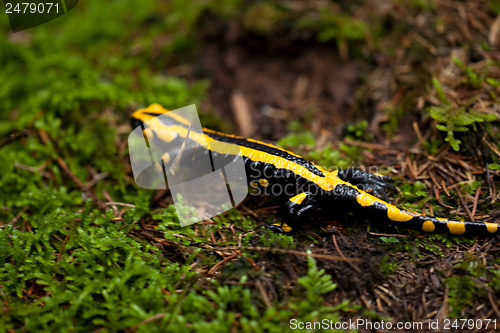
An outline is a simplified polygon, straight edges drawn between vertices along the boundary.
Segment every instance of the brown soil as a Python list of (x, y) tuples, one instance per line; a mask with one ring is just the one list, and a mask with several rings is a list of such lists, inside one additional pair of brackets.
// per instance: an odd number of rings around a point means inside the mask
[[(225, 33), (206, 36), (206, 44), (202, 56), (201, 63), (212, 83), (209, 93), (210, 103), (219, 115), (226, 118), (234, 112), (230, 103), (232, 95), (237, 92), (244, 96), (251, 109), (251, 117), (256, 129), (255, 135), (275, 141), (287, 133), (286, 125), (291, 119), (302, 121), (312, 129), (314, 123), (317, 128), (329, 128), (339, 137), (343, 125), (354, 120), (352, 109), (355, 101), (354, 97), (357, 85), (360, 80), (360, 67), (353, 61), (340, 62), (335, 45), (322, 44), (315, 42), (296, 42), (284, 36), (274, 36), (266, 38), (239, 30), (237, 26), (231, 27)], [(272, 111), (265, 112), (270, 109), (278, 110), (274, 116)]]

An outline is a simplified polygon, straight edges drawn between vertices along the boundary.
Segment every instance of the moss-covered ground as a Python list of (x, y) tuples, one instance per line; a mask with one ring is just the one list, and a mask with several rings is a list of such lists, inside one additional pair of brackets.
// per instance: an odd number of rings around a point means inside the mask
[(55, 21), (12, 34), (5, 12), (0, 17), (0, 332), (282, 332), (290, 329), (291, 321), (306, 322), (360, 320), (399, 322), (454, 319), (482, 320), (500, 318), (500, 245), (498, 237), (432, 235), (378, 223), (355, 215), (322, 210), (305, 228), (290, 236), (275, 234), (261, 226), (280, 219), (280, 200), (261, 197), (248, 199), (243, 205), (209, 221), (180, 228), (168, 191), (143, 190), (134, 184), (128, 155), (129, 113), (155, 102), (172, 109), (195, 103), (205, 126), (273, 141), (330, 168), (363, 167), (392, 176), (398, 189), (389, 195), (398, 206), (438, 216), (500, 223), (500, 134), (498, 130), (500, 81), (500, 2), (496, 0), (382, 1), (245, 1), (241, 0), (181, 1), (86, 0)]

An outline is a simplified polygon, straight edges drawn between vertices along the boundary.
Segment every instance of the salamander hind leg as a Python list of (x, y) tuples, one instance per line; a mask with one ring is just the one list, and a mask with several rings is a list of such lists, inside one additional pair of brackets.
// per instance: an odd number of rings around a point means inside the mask
[(394, 185), (390, 183), (390, 177), (367, 172), (359, 169), (352, 168), (348, 168), (348, 169), (333, 171), (332, 174), (337, 177), (354, 185), (360, 189), (375, 196), (388, 202), (390, 202), (387, 194), (385, 189), (395, 189)]
[(281, 223), (274, 223), (267, 226), (272, 230), (276, 232), (283, 233), (289, 233), (303, 221), (307, 219), (317, 208), (317, 202), (313, 195), (309, 192), (302, 192), (289, 199), (285, 204), (283, 208), (282, 218), (283, 222)]

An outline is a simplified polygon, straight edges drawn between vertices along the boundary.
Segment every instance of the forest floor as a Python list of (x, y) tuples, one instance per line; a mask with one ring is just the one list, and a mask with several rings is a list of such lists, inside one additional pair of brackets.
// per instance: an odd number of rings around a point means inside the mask
[[(374, 1), (227, 1), (149, 3), (124, 0), (104, 3), (88, 0), (53, 22), (25, 31), (10, 34), (6, 18), (0, 16), (0, 77), (6, 78), (0, 90), (0, 187), (0, 331), (192, 332), (280, 332), (290, 329), (291, 320), (309, 322), (357, 320), (424, 323), (439, 320), (441, 331), (447, 323), (452, 330), (498, 331), (488, 319), (500, 319), (500, 245), (498, 236), (429, 234), (392, 225), (383, 225), (357, 212), (330, 212), (325, 208), (293, 235), (278, 235), (262, 226), (280, 220), (280, 198), (251, 197), (222, 215), (188, 227), (180, 228), (169, 191), (145, 191), (134, 184), (127, 151), (130, 112), (155, 102), (172, 109), (196, 103), (203, 124), (214, 129), (273, 142), (332, 170), (356, 167), (390, 176), (397, 189), (388, 194), (396, 206), (426, 214), (460, 220), (500, 223), (500, 104), (500, 1)], [(414, 331), (429, 331), (425, 323)]]

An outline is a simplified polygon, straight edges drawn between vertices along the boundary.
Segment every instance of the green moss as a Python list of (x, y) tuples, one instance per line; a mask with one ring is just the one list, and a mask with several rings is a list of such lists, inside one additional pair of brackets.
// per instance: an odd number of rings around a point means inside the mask
[(322, 149), (315, 149), (309, 152), (305, 157), (317, 163), (317, 164), (323, 166), (327, 170), (340, 170), (348, 168), (352, 163), (350, 159), (343, 157), (341, 151), (334, 149), (331, 145), (327, 145)]
[[(289, 320), (309, 321), (346, 319), (362, 309), (347, 300), (332, 303), (330, 294), (337, 289), (331, 278), (308, 257), (308, 271), (302, 278), (287, 280), (286, 295), (279, 295), (266, 305), (255, 285), (259, 278), (267, 284), (269, 271), (255, 271), (248, 258), (260, 259), (261, 252), (244, 250), (240, 259), (225, 264), (216, 277), (207, 278), (206, 271), (221, 262), (221, 256), (209, 250), (214, 238), (219, 246), (263, 246), (294, 249), (300, 238), (263, 232), (261, 237), (255, 237), (256, 222), (237, 209), (231, 210), (209, 223), (180, 228), (174, 206), (151, 210), (152, 191), (138, 189), (131, 178), (126, 147), (128, 116), (132, 110), (156, 102), (170, 109), (199, 102), (205, 94), (209, 82), (188, 83), (182, 79), (170, 76), (170, 68), (194, 61), (202, 45), (200, 37), (208, 20), (236, 21), (259, 35), (277, 35), (289, 32), (297, 38), (315, 39), (323, 43), (336, 43), (341, 52), (362, 56), (368, 36), (377, 44), (385, 27), (360, 18), (357, 6), (323, 1), (313, 7), (305, 2), (301, 6), (275, 1), (252, 3), (239, 0), (204, 1), (188, 3), (179, 0), (164, 2), (121, 0), (109, 2), (90, 0), (80, 3), (67, 15), (43, 25), (17, 34), (10, 34), (6, 15), (0, 15), (0, 75), (2, 82), (0, 89), (0, 249), (0, 331), (57, 331), (219, 332), (280, 332), (289, 329)], [(317, 150), (315, 138), (296, 121), (281, 144), (329, 168), (345, 168), (363, 157), (363, 148), (342, 145), (336, 150), (329, 145)], [(491, 289), (500, 292), (500, 274), (470, 257), (454, 269), (465, 274), (463, 278), (448, 278), (453, 315), (462, 307), (461, 297), (485, 296), (471, 288), (474, 278), (486, 279)], [(408, 238), (380, 237), (381, 243), (390, 251), (405, 251), (413, 259), (431, 253), (436, 256), (453, 244), (470, 245), (471, 240), (409, 232)], [(499, 85), (498, 79), (456, 63), (467, 79), (462, 83), (470, 90), (485, 86), (491, 95)], [(422, 183), (402, 188), (403, 199), (421, 210), (428, 199)], [(454, 133), (464, 123), (461, 108), (454, 119), (440, 109), (433, 114), (441, 124)], [(371, 140), (366, 134), (367, 122), (347, 127), (347, 136), (356, 140)], [(390, 128), (395, 128), (407, 105), (386, 110), (392, 117)], [(448, 108), (451, 104), (442, 88), (436, 83), (434, 88), (441, 101), (437, 108)], [(397, 269), (397, 262), (388, 261), (389, 254), (382, 260), (381, 269), (388, 275)], [(219, 120), (202, 117), (209, 127), (224, 127)], [(303, 237), (308, 244), (321, 243), (312, 234)], [(128, 204), (117, 208), (101, 204), (109, 201)], [(432, 5), (418, 0), (413, 6), (424, 9)], [(479, 184), (471, 184), (463, 189), (472, 194)], [(383, 319), (379, 314), (367, 312), (368, 317)], [(483, 49), (492, 49), (487, 43), (482, 42)], [(475, 114), (471, 124), (480, 122)], [(397, 51), (392, 45), (388, 53)]]
[(496, 269), (491, 271), (492, 275), (492, 278), (489, 284), (489, 286), (494, 289), (496, 293), (499, 293), (500, 291), (500, 269)]
[(424, 205), (433, 199), (428, 194), (425, 184), (421, 182), (417, 181), (412, 183), (406, 181), (401, 184), (397, 184), (401, 194), (398, 204), (402, 208), (412, 210), (421, 211)]
[(401, 117), (405, 114), (405, 110), (402, 104), (403, 103), (396, 105), (387, 105), (384, 111), (385, 114), (387, 114), (388, 121), (382, 125), (383, 130), (390, 135), (394, 135), (397, 131), (400, 125), (400, 121)]
[(260, 238), (260, 244), (265, 247), (280, 248), (284, 248), (293, 249), (295, 246), (294, 242), (294, 238), (291, 236), (286, 235), (282, 234), (278, 234), (268, 230), (268, 232), (263, 234)]
[[(398, 266), (398, 264), (392, 261), (390, 257), (390, 256), (385, 255), (380, 262), (379, 267), (382, 272), (386, 275), (388, 275), (392, 274), (397, 270)], [(397, 238), (391, 237), (389, 238), (393, 238), (397, 240)]]
[(303, 146), (307, 146), (312, 147), (315, 145), (315, 141), (314, 137), (311, 132), (305, 131), (301, 132), (292, 133), (288, 134), (282, 138), (277, 142), (277, 145), (284, 148), (291, 149), (294, 147)]
[(436, 6), (436, 5), (433, 1), (425, 0), (412, 0), (410, 4), (411, 4), (411, 6), (418, 9), (427, 10), (431, 10), (435, 8)]
[(500, 164), (496, 163), (491, 163), (493, 164), (489, 164), (488, 167), (489, 169), (494, 170), (500, 170)]
[(256, 32), (256, 33), (268, 35), (276, 31), (279, 23), (282, 19), (285, 12), (276, 6), (270, 3), (264, 2), (257, 2), (250, 5), (243, 15), (243, 24), (248, 30)]
[(368, 121), (364, 120), (356, 124), (348, 125), (346, 128), (346, 134), (345, 136), (354, 140), (359, 140), (368, 141), (372, 139), (372, 135), (367, 134), (367, 129), (369, 125)]
[[(433, 84), (435, 91), (441, 102), (441, 105), (437, 106), (433, 106), (428, 108), (429, 115), (438, 122), (437, 128), (442, 131), (447, 133), (445, 140), (450, 143), (450, 144), (454, 150), (458, 151), (461, 141), (455, 137), (455, 132), (466, 132), (470, 130), (470, 125), (474, 130), (477, 123), (494, 121), (498, 119), (497, 115), (484, 113), (476, 111), (468, 107), (459, 107), (451, 104), (443, 90), (438, 79), (434, 78), (433, 80)], [(484, 78), (481, 78), (468, 67), (464, 67), (465, 70), (468, 76), (469, 83), (474, 87), (479, 88), (484, 80)], [(461, 64), (457, 59), (455, 63)]]
[(461, 311), (470, 304), (470, 299), (477, 295), (476, 288), (474, 281), (467, 275), (457, 275), (447, 278), (445, 281), (449, 288), (448, 298), (450, 306), (450, 312), (449, 314), (451, 318), (461, 318)]
[(337, 12), (325, 6), (325, 8), (321, 8), (315, 13), (304, 13), (303, 17), (298, 22), (299, 27), (304, 28), (312, 28), (318, 31), (317, 38), (320, 42), (324, 42), (334, 40), (336, 41), (340, 49), (346, 49), (348, 41), (357, 41), (364, 40), (369, 28), (367, 22), (356, 19), (346, 13), (341, 12)]
[[(314, 162), (328, 170), (340, 170), (352, 167), (354, 162), (361, 159), (364, 148), (340, 143), (338, 150), (334, 149), (331, 145), (327, 145), (320, 149), (310, 149), (315, 147), (316, 141), (312, 133), (304, 129), (300, 123), (296, 121), (292, 121), (288, 126), (290, 133), (278, 140), (277, 145), (303, 155), (303, 157)], [(368, 126), (367, 122), (361, 122), (356, 125), (349, 126), (348, 131), (348, 137), (359, 139), (362, 137), (365, 138), (364, 129)]]

